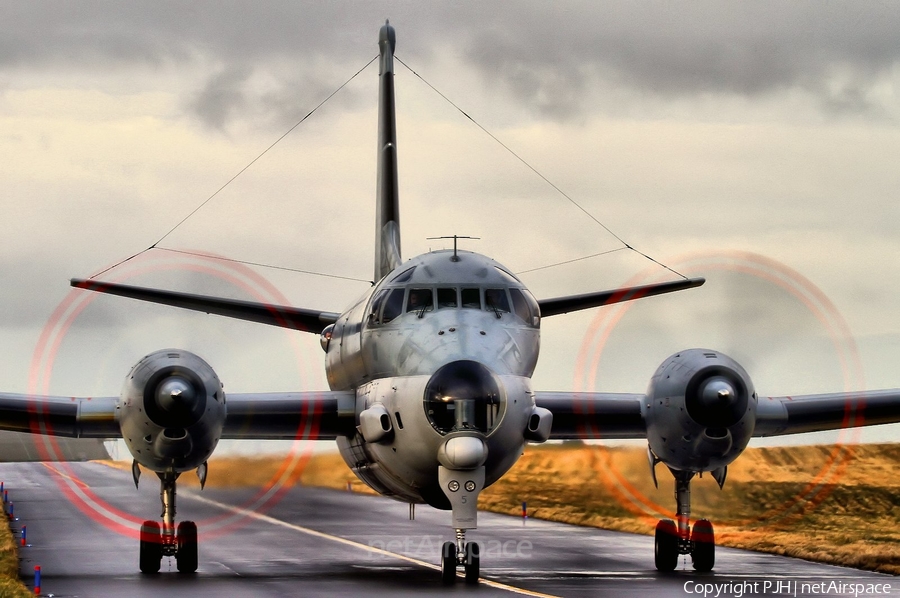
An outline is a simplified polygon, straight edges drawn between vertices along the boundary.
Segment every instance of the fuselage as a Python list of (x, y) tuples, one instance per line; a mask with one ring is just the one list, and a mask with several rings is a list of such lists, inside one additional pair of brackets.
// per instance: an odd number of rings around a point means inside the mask
[[(381, 493), (409, 502), (424, 502), (447, 509), (447, 499), (437, 486), (438, 452), (447, 440), (455, 436), (477, 436), (487, 445), (486, 484), (494, 482), (514, 464), (524, 449), (523, 431), (534, 403), (530, 380), (539, 354), (540, 313), (536, 300), (510, 271), (492, 259), (476, 253), (446, 250), (420, 255), (403, 263), (380, 281), (323, 333), (328, 383), (333, 390), (357, 390), (357, 414), (379, 403), (390, 418), (391, 433), (377, 442), (367, 442), (361, 433), (337, 441), (347, 465), (366, 483)], [(450, 401), (450, 392), (441, 389), (448, 384), (467, 384), (468, 401)]]

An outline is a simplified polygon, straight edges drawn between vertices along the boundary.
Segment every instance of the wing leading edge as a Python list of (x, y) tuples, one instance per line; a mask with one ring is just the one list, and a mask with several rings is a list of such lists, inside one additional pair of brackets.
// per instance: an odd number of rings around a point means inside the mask
[(687, 278), (682, 280), (631, 287), (626, 287), (605, 291), (547, 299), (538, 301), (542, 317), (552, 316), (585, 309), (648, 297), (701, 286), (705, 283), (705, 278)]
[(76, 438), (120, 438), (121, 434), (116, 417), (116, 407), (119, 397), (80, 398), (72, 397), (43, 396), (3, 393), (0, 396), (0, 429), (10, 431)]
[(759, 397), (754, 437), (763, 437), (876, 425), (900, 422), (900, 389), (808, 395), (793, 397)]
[[(352, 435), (356, 425), (354, 391), (312, 391), (308, 392), (280, 393), (232, 394), (226, 397), (227, 413), (220, 439), (282, 439), (333, 440), (339, 436)], [(0, 398), (0, 430), (64, 437), (113, 439), (122, 437), (117, 416), (119, 397), (79, 398), (1, 393)]]
[(535, 406), (550, 410), (553, 415), (550, 439), (630, 439), (646, 437), (646, 428), (643, 417), (641, 404), (645, 395), (641, 394), (611, 393), (557, 392), (535, 392)]
[[(900, 389), (820, 394), (791, 397), (759, 397), (753, 437), (764, 437), (869, 426), (900, 422)], [(554, 415), (550, 439), (626, 439), (645, 438), (647, 433), (642, 410), (644, 394), (559, 392), (535, 392), (536, 406), (547, 409)]]

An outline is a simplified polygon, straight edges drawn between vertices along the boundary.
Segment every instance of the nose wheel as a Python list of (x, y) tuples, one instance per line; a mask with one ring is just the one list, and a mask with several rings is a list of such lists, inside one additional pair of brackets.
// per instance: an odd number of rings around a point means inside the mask
[(162, 522), (146, 520), (141, 527), (140, 534), (139, 567), (143, 574), (154, 574), (159, 572), (162, 557), (175, 557), (178, 571), (182, 573), (195, 573), (198, 566), (198, 536), (196, 523), (184, 520), (175, 527), (175, 496), (177, 473), (160, 473), (161, 487), (160, 495), (163, 508)]
[[(442, 556), (441, 565), (442, 581), (444, 585), (453, 585), (456, 581), (458, 568), (462, 567), (464, 571), (466, 584), (471, 585), (477, 584), (480, 576), (480, 548), (476, 542), (463, 543), (463, 549), (459, 550), (456, 542), (444, 542), (442, 549)], [(464, 530), (457, 530), (457, 536), (461, 531), (464, 539)]]

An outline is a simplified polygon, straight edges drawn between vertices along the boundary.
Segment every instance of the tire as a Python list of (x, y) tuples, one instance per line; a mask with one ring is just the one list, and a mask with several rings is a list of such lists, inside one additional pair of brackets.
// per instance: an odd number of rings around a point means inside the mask
[(178, 524), (176, 537), (177, 541), (177, 549), (176, 556), (177, 568), (180, 573), (191, 574), (196, 572), (198, 565), (198, 540), (197, 527), (195, 523), (191, 521), (185, 521)]
[(713, 569), (715, 562), (715, 542), (713, 525), (707, 520), (698, 520), (694, 525), (691, 533), (693, 566), (695, 570), (702, 572), (707, 572)]
[(679, 556), (677, 528), (673, 520), (665, 519), (659, 521), (656, 527), (655, 540), (655, 564), (658, 571), (665, 572), (671, 572), (676, 568)]
[(474, 585), (478, 584), (480, 573), (480, 546), (475, 542), (468, 542), (465, 547), (466, 552), (464, 564), (465, 572), (465, 582), (469, 585)]
[(457, 558), (457, 553), (456, 544), (452, 542), (445, 542), (442, 547), (441, 568), (441, 576), (443, 585), (452, 585), (456, 580)]
[(162, 549), (161, 526), (159, 522), (147, 520), (143, 523), (140, 530), (140, 540), (139, 565), (141, 573), (146, 574), (155, 574), (159, 572), (161, 563), (162, 553)]

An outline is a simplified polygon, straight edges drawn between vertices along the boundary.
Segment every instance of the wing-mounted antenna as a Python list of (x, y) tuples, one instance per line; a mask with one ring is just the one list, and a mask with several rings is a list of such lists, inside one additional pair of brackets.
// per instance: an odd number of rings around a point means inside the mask
[(377, 148), (376, 228), (375, 247), (375, 267), (374, 280), (377, 282), (401, 264), (399, 217), (398, 170), (397, 160), (393, 57), (395, 46), (395, 31), (387, 20), (379, 35), (380, 58), (379, 63), (379, 112)]

